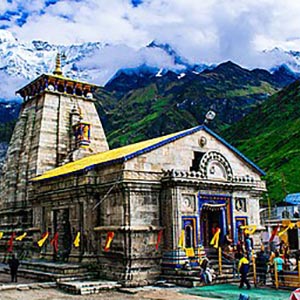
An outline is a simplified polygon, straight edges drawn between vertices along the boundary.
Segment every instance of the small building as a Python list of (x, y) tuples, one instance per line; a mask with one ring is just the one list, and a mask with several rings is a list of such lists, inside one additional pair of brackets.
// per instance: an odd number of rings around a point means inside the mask
[[(261, 210), (261, 215), (262, 225), (265, 225), (267, 228), (269, 236), (275, 227), (279, 225), (286, 226), (290, 223), (294, 223), (298, 225), (293, 228), (288, 230), (281, 238), (283, 240), (288, 243), (291, 250), (298, 250), (300, 247), (300, 219), (299, 215), (300, 205), (300, 193), (293, 193), (286, 196), (283, 201), (278, 203), (271, 209), (265, 208)], [(279, 243), (279, 238), (277, 242)]]

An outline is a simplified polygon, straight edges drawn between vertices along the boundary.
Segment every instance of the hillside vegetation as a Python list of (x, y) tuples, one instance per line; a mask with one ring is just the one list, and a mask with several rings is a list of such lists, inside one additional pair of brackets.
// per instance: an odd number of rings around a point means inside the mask
[(300, 192), (300, 82), (296, 81), (289, 86), (273, 96), (255, 109), (247, 116), (229, 128), (222, 132), (222, 136), (230, 142), (261, 167), (267, 173), (266, 177), (269, 191), (269, 196), (273, 203), (284, 200), (283, 199), (287, 193)]

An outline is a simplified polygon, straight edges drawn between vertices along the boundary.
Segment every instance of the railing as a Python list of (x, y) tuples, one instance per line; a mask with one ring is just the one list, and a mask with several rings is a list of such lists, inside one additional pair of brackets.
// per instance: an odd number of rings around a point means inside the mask
[(298, 261), (298, 264), (296, 270), (292, 271), (284, 270), (282, 272), (278, 272), (278, 266), (276, 262), (274, 262), (274, 284), (277, 290), (280, 287), (284, 287), (284, 288), (288, 287), (292, 288), (296, 288), (300, 286), (300, 261)]
[[(256, 263), (256, 255), (252, 251), (250, 261), (250, 269), (248, 273), (248, 278), (253, 284), (255, 286), (261, 285), (262, 286), (270, 285), (276, 288), (295, 288), (300, 286), (300, 260), (298, 263), (296, 270), (293, 271), (283, 270), (283, 273), (277, 271), (277, 265), (275, 261), (273, 265), (268, 264), (271, 269), (267, 270), (267, 264), (264, 266), (258, 266)], [(226, 275), (226, 270), (232, 270), (233, 279), (237, 278), (238, 268), (238, 262), (231, 253), (224, 252), (220, 246), (217, 250), (218, 274), (217, 278), (221, 278), (220, 279)]]

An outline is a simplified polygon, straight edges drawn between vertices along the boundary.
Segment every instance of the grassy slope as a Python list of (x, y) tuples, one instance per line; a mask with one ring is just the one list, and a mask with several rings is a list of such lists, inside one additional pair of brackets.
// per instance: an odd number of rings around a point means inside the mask
[(267, 172), (267, 181), (270, 199), (274, 202), (281, 201), (284, 197), (286, 193), (300, 192), (300, 92), (300, 83), (297, 81), (278, 93), (274, 95), (251, 113), (243, 119), (226, 130), (222, 133), (223, 137), (235, 146)]
[(230, 80), (226, 80), (226, 74), (220, 73), (205, 73), (199, 77), (195, 77), (190, 80), (163, 81), (154, 82), (142, 88), (132, 90), (119, 100), (117, 104), (110, 110), (109, 128), (106, 127), (107, 136), (111, 147), (127, 144), (196, 126), (204, 120), (205, 113), (212, 108), (218, 113), (218, 118), (214, 123), (212, 128), (218, 132), (221, 128), (234, 122), (251, 111), (255, 105), (265, 99), (265, 95), (274, 94), (279, 88), (269, 83), (259, 80), (255, 80), (251, 77), (245, 79), (245, 82), (237, 76), (231, 76)]

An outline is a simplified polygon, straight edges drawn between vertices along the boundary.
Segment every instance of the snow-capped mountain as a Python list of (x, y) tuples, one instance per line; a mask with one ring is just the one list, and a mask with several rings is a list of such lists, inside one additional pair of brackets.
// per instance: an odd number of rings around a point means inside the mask
[(281, 48), (277, 47), (276, 47), (271, 50), (266, 51), (268, 50), (263, 51), (263, 53), (267, 58), (271, 60), (273, 65), (270, 69), (270, 71), (277, 70), (280, 66), (284, 66), (292, 72), (296, 73), (300, 73), (300, 51), (290, 50), (285, 50)]
[(54, 67), (56, 53), (59, 51), (65, 54), (66, 59), (62, 62), (64, 66), (64, 73), (68, 76), (73, 78), (90, 79), (89, 75), (78, 67), (77, 65), (83, 58), (92, 55), (95, 51), (104, 47), (103, 43), (87, 43), (76, 45), (67, 46), (57, 45), (52, 45), (45, 41), (19, 42), (8, 30), (0, 30), (0, 70), (9, 75), (30, 80), (44, 73), (50, 72)]
[[(181, 67), (183, 69), (187, 69), (192, 71), (200, 73), (202, 71), (209, 68), (211, 69), (216, 65), (198, 64), (192, 63), (190, 62), (184, 57), (178, 54), (169, 44), (165, 44), (157, 43), (156, 41), (152, 41), (147, 47), (147, 48), (154, 49), (156, 48), (161, 49), (171, 57), (176, 65), (178, 66), (178, 71), (180, 71)], [(158, 76), (162, 75), (163, 72), (162, 69), (161, 67)], [(179, 73), (179, 77), (182, 72), (177, 72)]]
[[(68, 46), (64, 45), (56, 45), (50, 44), (46, 41), (36, 41), (26, 42), (17, 40), (11, 32), (1, 29), (0, 34), (0, 99), (11, 99), (15, 98), (14, 91), (18, 89), (29, 81), (44, 73), (50, 73), (54, 69), (55, 59), (57, 52), (63, 53), (65, 58), (62, 62), (64, 74), (69, 77), (102, 85), (108, 82), (114, 78), (114, 74), (118, 75), (120, 71), (127, 73), (139, 74), (159, 77), (164, 76), (170, 71), (176, 73), (178, 80), (184, 79), (187, 70), (197, 75), (206, 69), (212, 69), (215, 65), (209, 65), (191, 62), (180, 54), (168, 44), (160, 43), (154, 41), (144, 47), (137, 50), (124, 45), (111, 45), (98, 42), (94, 42), (78, 44)], [(300, 51), (286, 51), (276, 48), (270, 51), (264, 51), (263, 54), (273, 62), (271, 70), (274, 70), (283, 64), (293, 72), (300, 73)]]
[(29, 81), (44, 73), (50, 73), (54, 69), (55, 59), (57, 52), (63, 53), (65, 58), (62, 62), (63, 70), (64, 74), (69, 77), (91, 82), (102, 85), (109, 81), (118, 70), (127, 68), (132, 70), (136, 68), (138, 73), (141, 66), (148, 68), (150, 73), (159, 73), (161, 76), (170, 70), (180, 73), (187, 69), (192, 69), (196, 71), (201, 71), (208, 67), (205, 65), (196, 65), (189, 63), (187, 59), (181, 57), (167, 44), (159, 44), (154, 42), (143, 48), (137, 50), (123, 45), (111, 45), (98, 42), (85, 43), (67, 46), (50, 44), (46, 41), (35, 40), (30, 42), (25, 42), (17, 40), (11, 32), (2, 29), (0, 32), (0, 76), (2, 80), (0, 82), (0, 99), (10, 99), (14, 97), (13, 92)]

